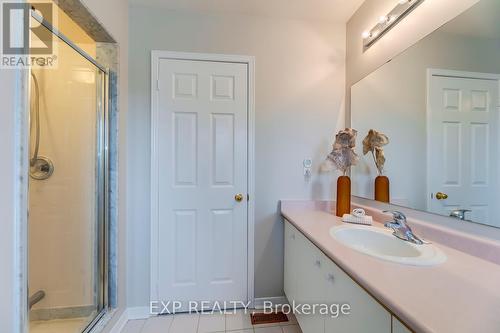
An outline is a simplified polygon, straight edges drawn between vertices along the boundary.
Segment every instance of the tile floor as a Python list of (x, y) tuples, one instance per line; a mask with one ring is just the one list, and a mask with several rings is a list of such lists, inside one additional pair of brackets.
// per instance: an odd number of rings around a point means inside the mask
[(31, 333), (75, 333), (82, 332), (88, 323), (88, 318), (74, 318), (70, 319), (62, 319), (42, 321), (31, 321), (29, 331)]
[(294, 316), (289, 314), (289, 322), (282, 323), (258, 325), (252, 326), (249, 313), (244, 314), (244, 311), (239, 311), (233, 314), (183, 314), (158, 316), (143, 320), (132, 320), (127, 323), (121, 333), (221, 333), (225, 332), (236, 333), (302, 333)]

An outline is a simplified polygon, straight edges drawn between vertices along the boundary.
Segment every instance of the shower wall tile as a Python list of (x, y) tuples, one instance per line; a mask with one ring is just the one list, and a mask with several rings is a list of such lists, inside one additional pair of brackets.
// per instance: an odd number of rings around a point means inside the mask
[(118, 48), (116, 44), (104, 43), (96, 43), (96, 59), (98, 63), (116, 73), (118, 72)]
[(109, 125), (109, 232), (109, 297), (110, 307), (117, 307), (117, 282), (118, 270), (117, 266), (118, 236), (118, 171), (118, 127), (119, 115), (117, 101), (118, 101), (117, 76), (114, 71), (110, 71), (109, 74)]
[(97, 93), (94, 67), (67, 45), (60, 43), (59, 48), (59, 60), (58, 68), (53, 70), (38, 68), (32, 71), (39, 84), (39, 107), (40, 142), (39, 157), (47, 157), (54, 164), (54, 173), (46, 180), (29, 180), (29, 279), (30, 295), (40, 290), (45, 291), (45, 296), (33, 309), (45, 309), (85, 307), (94, 304), (94, 287), (97, 275), (95, 265), (97, 254), (95, 243), (97, 235), (96, 223), (97, 217), (95, 192), (97, 187), (96, 179), (97, 133), (96, 129), (97, 117), (96, 107)]
[(96, 45), (96, 60), (103, 66), (108, 69), (109, 92), (108, 101), (109, 127), (109, 193), (109, 213), (108, 217), (109, 231), (109, 251), (108, 255), (109, 265), (109, 283), (108, 290), (110, 307), (115, 308), (117, 305), (118, 266), (117, 258), (118, 244), (118, 203), (119, 199), (118, 194), (118, 161), (119, 141), (118, 143), (119, 131), (118, 80), (118, 48), (116, 44), (104, 42), (98, 42)]

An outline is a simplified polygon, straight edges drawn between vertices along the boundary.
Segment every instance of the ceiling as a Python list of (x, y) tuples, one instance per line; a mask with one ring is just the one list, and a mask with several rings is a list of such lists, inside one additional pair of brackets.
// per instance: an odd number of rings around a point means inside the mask
[(232, 13), (242, 15), (250, 15), (299, 19), (327, 20), (329, 21), (343, 23), (347, 22), (364, 0), (261, 0), (129, 0), (130, 4), (137, 5), (152, 6), (164, 8), (170, 10), (174, 10), (194, 12), (217, 13)]

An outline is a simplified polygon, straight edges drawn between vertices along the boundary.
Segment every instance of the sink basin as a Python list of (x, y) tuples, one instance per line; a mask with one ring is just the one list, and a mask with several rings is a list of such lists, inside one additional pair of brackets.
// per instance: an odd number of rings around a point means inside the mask
[(418, 245), (399, 239), (392, 235), (392, 231), (368, 226), (351, 226), (344, 225), (330, 228), (330, 236), (345, 245), (355, 250), (368, 255), (384, 260), (406, 265), (419, 266), (433, 266), (441, 264), (447, 260), (446, 255), (433, 244)]

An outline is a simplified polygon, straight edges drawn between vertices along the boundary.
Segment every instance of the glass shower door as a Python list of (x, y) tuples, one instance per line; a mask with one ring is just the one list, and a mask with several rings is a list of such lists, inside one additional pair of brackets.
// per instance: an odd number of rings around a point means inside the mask
[(58, 40), (58, 66), (54, 69), (37, 68), (31, 71), (30, 139), (29, 224), (29, 259), (30, 333), (44, 332), (59, 333), (79, 333), (84, 331), (102, 314), (106, 304), (105, 216), (106, 212), (106, 156), (105, 152), (106, 128), (105, 89), (106, 74), (65, 42)]

